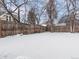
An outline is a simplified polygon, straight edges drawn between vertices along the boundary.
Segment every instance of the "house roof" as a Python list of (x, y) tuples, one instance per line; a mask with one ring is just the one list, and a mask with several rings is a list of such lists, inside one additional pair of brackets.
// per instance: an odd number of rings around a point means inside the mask
[[(1, 12), (0, 17), (2, 17), (6, 15), (11, 15), (8, 13), (2, 13)], [(16, 17), (17, 15), (17, 13), (11, 13)]]
[[(60, 21), (57, 23), (67, 23), (65, 22), (70, 21), (68, 19), (68, 15), (63, 15), (65, 16), (61, 17)], [(76, 20), (79, 20), (79, 10), (77, 10), (76, 13)], [(73, 13), (69, 14), (72, 15), (72, 14)]]
[(60, 19), (58, 23), (66, 23), (68, 20), (68, 15), (63, 16), (61, 19)]
[(61, 23), (59, 24), (55, 24), (55, 26), (66, 26), (66, 23)]
[(41, 26), (46, 26), (44, 27), (48, 26), (45, 24), (41, 24)]

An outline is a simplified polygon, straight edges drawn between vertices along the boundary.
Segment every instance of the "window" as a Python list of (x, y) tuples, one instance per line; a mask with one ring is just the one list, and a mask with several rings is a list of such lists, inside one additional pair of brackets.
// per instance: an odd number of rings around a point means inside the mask
[(6, 21), (8, 21), (8, 16), (6, 16)]
[(11, 21), (11, 16), (9, 16), (9, 21)]

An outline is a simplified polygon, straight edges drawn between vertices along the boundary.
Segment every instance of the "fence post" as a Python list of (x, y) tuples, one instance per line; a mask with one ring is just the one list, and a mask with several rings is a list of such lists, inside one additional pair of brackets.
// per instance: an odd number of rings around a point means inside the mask
[(2, 33), (1, 30), (1, 18), (0, 20), (0, 38)]

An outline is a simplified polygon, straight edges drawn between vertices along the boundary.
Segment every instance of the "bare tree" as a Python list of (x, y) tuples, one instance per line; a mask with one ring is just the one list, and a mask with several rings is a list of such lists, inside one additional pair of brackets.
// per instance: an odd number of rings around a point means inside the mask
[[(34, 26), (34, 33), (35, 31), (35, 27), (37, 18), (36, 15), (35, 10), (36, 9), (32, 8), (31, 9), (28, 13), (28, 22), (29, 24)], [(31, 31), (31, 28), (30, 29)]]
[[(7, 3), (6, 5), (5, 0), (1, 0), (1, 3), (4, 7), (7, 12), (13, 17), (14, 21), (20, 22), (20, 7), (25, 4), (27, 4), (28, 0), (26, 2), (22, 3), (19, 5), (16, 4), (16, 0), (12, 1), (14, 0), (9, 0), (12, 2), (9, 2), (13, 4), (17, 7), (12, 11), (10, 11), (7, 7)], [(18, 19), (14, 17), (12, 13), (14, 13), (18, 8)]]
[(2, 5), (0, 0), (0, 15), (1, 15), (6, 11)]
[(77, 10), (76, 4), (76, 0), (65, 0), (67, 8), (68, 16), (69, 21), (70, 19), (70, 31), (73, 32), (74, 32), (75, 28), (76, 15), (76, 8)]
[[(26, 8), (26, 4), (25, 4), (24, 5), (25, 10), (24, 19), (25, 24), (26, 23), (26, 19), (27, 13), (26, 15), (27, 9)], [(24, 0), (24, 3), (27, 1), (25, 0)]]
[(35, 13), (35, 9), (34, 8), (30, 8), (32, 9), (28, 12), (28, 23), (34, 25), (36, 24), (36, 20), (37, 18)]
[(57, 16), (56, 9), (55, 0), (49, 0), (47, 7), (47, 12), (49, 19), (50, 25), (49, 23), (50, 29), (52, 32), (53, 30), (53, 21), (56, 16)]

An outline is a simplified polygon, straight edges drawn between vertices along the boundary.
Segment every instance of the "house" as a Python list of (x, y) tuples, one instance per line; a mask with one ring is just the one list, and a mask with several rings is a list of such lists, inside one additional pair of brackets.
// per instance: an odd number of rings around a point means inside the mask
[[(0, 21), (5, 21), (10, 22), (14, 22), (14, 20), (12, 16), (8, 13), (3, 13), (5, 14), (0, 15)], [(13, 13), (13, 15), (17, 20), (18, 18), (16, 13)]]
[[(70, 16), (72, 18), (73, 18), (72, 15), (73, 17), (73, 12), (71, 11), (69, 16), (68, 15), (67, 14), (63, 16), (62, 16), (59, 22), (60, 23), (66, 23), (71, 20), (68, 19), (68, 17)], [(78, 10), (74, 13), (76, 13), (76, 18), (75, 16), (76, 19), (74, 20), (79, 21), (79, 10)]]
[(75, 12), (76, 14), (74, 19), (74, 13), (72, 11), (69, 16), (67, 15), (64, 16), (60, 19), (59, 23), (66, 23), (67, 28), (70, 29), (70, 32), (79, 32), (79, 10), (78, 10)]

